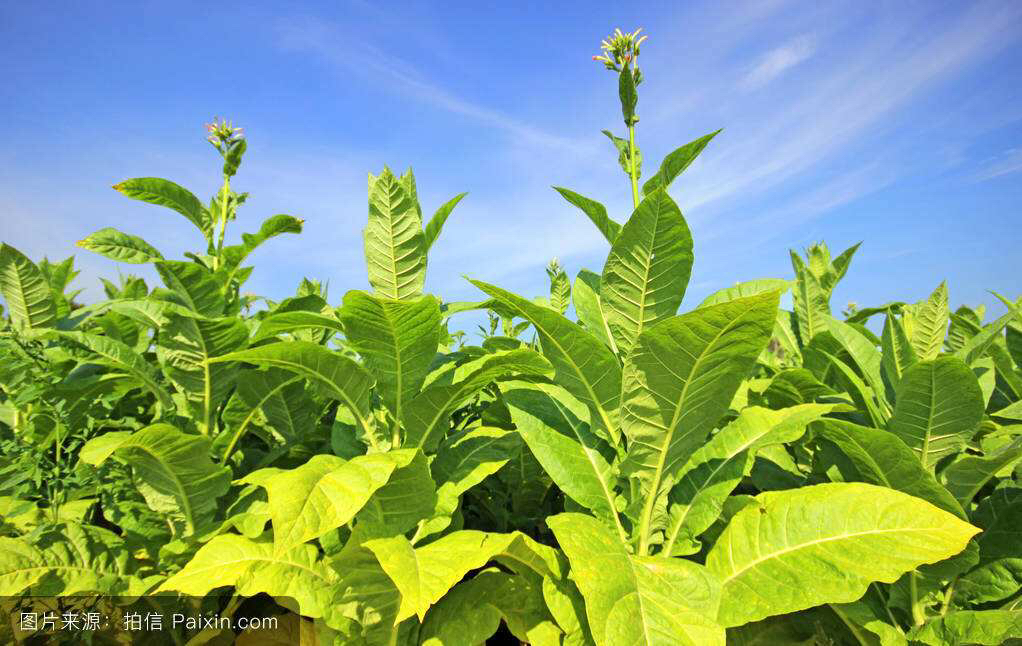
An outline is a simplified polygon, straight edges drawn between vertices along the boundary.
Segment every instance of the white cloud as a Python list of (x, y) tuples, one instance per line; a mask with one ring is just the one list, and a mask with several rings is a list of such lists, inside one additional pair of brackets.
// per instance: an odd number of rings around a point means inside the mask
[(996, 159), (988, 163), (976, 176), (976, 181), (984, 181), (1014, 173), (1022, 172), (1022, 148), (1012, 148), (1007, 151)]
[(802, 35), (780, 47), (774, 49), (762, 56), (759, 61), (744, 77), (739, 83), (742, 88), (748, 91), (758, 89), (768, 84), (786, 71), (811, 57), (816, 50), (815, 39), (809, 35)]

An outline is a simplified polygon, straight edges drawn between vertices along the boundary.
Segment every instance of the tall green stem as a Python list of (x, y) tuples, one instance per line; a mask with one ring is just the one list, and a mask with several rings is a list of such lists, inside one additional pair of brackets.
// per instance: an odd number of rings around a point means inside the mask
[(637, 208), (639, 204), (639, 198), (638, 175), (636, 164), (635, 129), (634, 124), (629, 125), (629, 146), (630, 174), (633, 203), (633, 208)]
[(913, 621), (916, 626), (921, 626), (926, 623), (926, 618), (922, 603), (918, 595), (917, 573), (914, 571), (910, 573), (909, 584), (910, 582), (911, 610)]
[(214, 260), (215, 267), (219, 268), (220, 255), (222, 250), (228, 216), (228, 198), (230, 190), (230, 177), (225, 175), (223, 186), (221, 190), (221, 202), (220, 225), (216, 250), (216, 257)]

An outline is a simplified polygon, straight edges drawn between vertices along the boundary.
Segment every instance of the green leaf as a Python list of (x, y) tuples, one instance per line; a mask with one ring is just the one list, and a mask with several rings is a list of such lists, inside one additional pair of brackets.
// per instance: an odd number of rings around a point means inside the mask
[(594, 425), (599, 424), (612, 435), (617, 432), (617, 424), (613, 421), (619, 404), (621, 392), (621, 369), (617, 357), (601, 342), (558, 313), (499, 288), (479, 281), (471, 281), (475, 286), (531, 322), (536, 327), (543, 353), (550, 361), (555, 371), (554, 380), (593, 410)]
[(601, 281), (601, 302), (610, 331), (620, 352), (626, 355), (640, 333), (649, 326), (675, 314), (682, 301), (690, 276), (693, 259), (693, 244), (691, 234), (679, 208), (662, 189), (646, 196), (624, 226), (615, 241), (605, 264)]
[(792, 282), (787, 280), (770, 278), (766, 279), (760, 279), (737, 283), (733, 286), (716, 291), (705, 298), (698, 306), (699, 308), (759, 294), (776, 291), (782, 294), (792, 287)]
[(299, 467), (272, 473), (258, 479), (258, 484), (266, 489), (274, 536), (274, 551), (279, 554), (316, 538), (351, 521), (375, 492), (385, 485), (394, 471), (410, 464), (416, 455), (414, 451), (399, 450), (390, 452), (358, 456), (349, 461), (330, 455), (316, 455)]
[(790, 490), (763, 493), (755, 497), (757, 504), (737, 512), (707, 556), (706, 567), (720, 578), (723, 589), (718, 621), (729, 627), (826, 603), (846, 603), (860, 598), (872, 581), (890, 583), (920, 565), (940, 561), (960, 552), (978, 529), (920, 499), (893, 490), (862, 483), (827, 483)]
[(211, 365), (211, 360), (244, 347), (248, 339), (248, 329), (241, 320), (233, 317), (212, 319), (172, 316), (168, 324), (158, 330), (156, 336), (156, 353), (165, 374), (189, 403), (196, 421), (204, 432), (211, 430), (214, 423), (214, 415), (234, 385), (234, 380), (238, 367), (234, 365)]
[(808, 424), (837, 409), (839, 404), (804, 404), (778, 411), (756, 407), (745, 408), (735, 420), (722, 429), (694, 453), (679, 474), (678, 483), (670, 492), (669, 522), (664, 550), (666, 555), (679, 555), (676, 545), (683, 548), (682, 553), (695, 553), (700, 548), (696, 538), (710, 527), (722, 513), (724, 501), (751, 470), (756, 452), (762, 447), (795, 441), (803, 435)]
[(604, 205), (596, 201), (564, 188), (553, 186), (555, 190), (571, 204), (582, 210), (603, 235), (609, 243), (613, 244), (621, 230), (621, 225), (610, 218)]
[(546, 270), (550, 281), (550, 307), (561, 314), (565, 313), (570, 303), (571, 293), (571, 284), (566, 274), (555, 258), (548, 266)]
[(418, 393), (436, 353), (440, 335), (441, 315), (438, 302), (430, 295), (413, 300), (397, 301), (375, 297), (360, 291), (349, 291), (345, 296), (339, 314), (348, 342), (361, 356), (367, 369), (376, 379), (377, 389), (385, 404), (398, 421), (402, 418), (404, 406)]
[(888, 427), (917, 453), (923, 465), (931, 468), (938, 460), (963, 448), (975, 432), (984, 412), (983, 396), (976, 377), (964, 362), (954, 357), (943, 357), (938, 359), (918, 362), (906, 371), (898, 388), (895, 410)]
[(577, 276), (572, 291), (572, 298), (575, 309), (576, 315), (587, 331), (613, 349), (610, 335), (600, 302), (600, 285), (601, 277), (593, 272), (583, 269)]
[(224, 315), (225, 301), (218, 282), (208, 270), (198, 264), (179, 261), (159, 261), (154, 263), (157, 271), (166, 285), (173, 293), (181, 305), (202, 316), (215, 317)]
[[(365, 540), (392, 536), (405, 533), (420, 521), (429, 518), (436, 508), (437, 498), (436, 486), (430, 473), (427, 459), (421, 451), (415, 450), (408, 459), (407, 452), (402, 450), (390, 460), (399, 460), (386, 484), (376, 491), (356, 517), (352, 541), (356, 544)], [(383, 455), (391, 455), (396, 452), (392, 451)]]
[(212, 221), (197, 197), (187, 190), (173, 182), (159, 178), (135, 178), (126, 180), (113, 186), (115, 190), (131, 198), (153, 204), (168, 207), (184, 216), (198, 228), (207, 238), (211, 237)]
[(987, 456), (961, 455), (941, 472), (941, 477), (947, 488), (963, 506), (967, 506), (983, 486), (997, 473), (1022, 459), (1022, 437), (1018, 437), (1014, 442)]
[(436, 602), (470, 571), (482, 567), (497, 554), (504, 551), (515, 538), (515, 534), (496, 534), (472, 530), (464, 530), (451, 533), (424, 547), (416, 548), (403, 536), (370, 540), (363, 545), (375, 554), (381, 566), (401, 593), (401, 602), (395, 621), (399, 622), (416, 615), (422, 620), (430, 606)]
[(405, 445), (418, 447), (431, 451), (448, 429), (447, 421), (451, 413), (466, 401), (496, 379), (514, 374), (520, 376), (549, 376), (552, 372), (549, 363), (539, 354), (531, 350), (523, 349), (497, 352), (466, 363), (457, 371), (465, 373), (464, 377), (452, 383), (432, 383), (422, 390), (407, 406), (404, 413)]
[(30, 586), (32, 594), (43, 596), (70, 595), (96, 593), (111, 595), (131, 595), (144, 593), (149, 586), (137, 574), (123, 541), (111, 531), (98, 527), (76, 523), (63, 523), (58, 526), (44, 531), (30, 543), (24, 538), (0, 537), (0, 594), (7, 596), (21, 595)]
[(882, 370), (888, 384), (894, 386), (900, 383), (902, 377), (907, 369), (916, 363), (918, 359), (900, 320), (889, 312), (886, 317), (881, 337), (882, 341)]
[(958, 578), (953, 591), (954, 598), (969, 605), (1000, 601), (1012, 596), (1022, 589), (1022, 557), (1018, 558), (1001, 558), (984, 562)]
[(290, 333), (300, 330), (312, 328), (344, 332), (343, 324), (335, 317), (308, 311), (287, 311), (273, 313), (260, 320), (258, 326), (253, 333), (251, 344), (271, 338), (284, 333)]
[(725, 632), (712, 618), (716, 613), (720, 598), (719, 585), (707, 569), (691, 561), (630, 555), (608, 527), (592, 517), (571, 513), (549, 517), (548, 523), (571, 564), (571, 574), (584, 598), (590, 627), (596, 646), (613, 646), (620, 644), (709, 646), (725, 644)]
[(54, 327), (57, 319), (55, 306), (49, 286), (40, 270), (29, 258), (13, 247), (0, 242), (0, 293), (4, 298), (13, 327), (34, 329)]
[(830, 315), (829, 295), (820, 281), (807, 267), (799, 255), (792, 251), (790, 255), (795, 275), (795, 284), (793, 290), (793, 300), (799, 338), (803, 347), (807, 346), (816, 334), (826, 329), (825, 315)]
[(718, 130), (714, 132), (699, 138), (677, 149), (665, 157), (657, 173), (643, 184), (642, 191), (644, 195), (650, 194), (658, 188), (667, 189), (675, 179), (688, 168), (708, 144), (722, 130)]
[(329, 604), (332, 586), (338, 581), (338, 575), (318, 558), (318, 551), (314, 545), (301, 545), (286, 553), (276, 553), (270, 540), (253, 540), (234, 534), (223, 534), (215, 537), (199, 549), (185, 567), (164, 582), (157, 591), (175, 591), (187, 595), (201, 597), (218, 587), (235, 586), (239, 595), (253, 596), (261, 592), (274, 596), (291, 597), (297, 601), (303, 615), (315, 618), (322, 617)]
[[(631, 175), (631, 154), (629, 140), (617, 137), (607, 130), (600, 131), (610, 139), (619, 153), (619, 164), (626, 175)], [(635, 165), (636, 179), (641, 175), (642, 155), (638, 146), (635, 146)]]
[(170, 395), (159, 381), (158, 376), (144, 357), (125, 344), (112, 338), (86, 332), (68, 331), (59, 333), (60, 337), (81, 345), (93, 353), (89, 358), (90, 362), (124, 372), (135, 378), (143, 388), (153, 394), (163, 410), (172, 410), (174, 405)]
[(138, 485), (149, 506), (155, 511), (164, 513), (183, 525), (185, 536), (201, 531), (210, 524), (217, 508), (217, 499), (229, 489), (231, 472), (229, 468), (214, 464), (210, 459), (210, 441), (205, 437), (184, 434), (168, 424), (155, 424), (129, 435), (116, 434), (113, 441), (97, 438), (87, 443), (82, 450), (82, 460), (96, 467), (112, 455), (133, 467)]
[(639, 120), (635, 115), (635, 110), (638, 99), (636, 89), (636, 82), (630, 65), (625, 64), (619, 74), (619, 96), (625, 125), (631, 127)]
[(916, 454), (899, 438), (888, 431), (864, 427), (843, 420), (827, 419), (816, 430), (817, 436), (835, 444), (855, 468), (855, 473), (842, 472), (846, 481), (859, 481), (895, 489), (927, 501), (936, 506), (963, 519), (967, 518), (962, 507), (945, 487), (938, 482), (932, 473), (921, 465)]
[(369, 221), (364, 233), (365, 251), (370, 284), (381, 297), (399, 300), (406, 300), (420, 295), (424, 285), (428, 246), (423, 231), (414, 189), (385, 168), (379, 177), (369, 176)]
[(740, 383), (770, 339), (778, 304), (779, 293), (771, 292), (702, 308), (664, 321), (645, 330), (625, 364), (623, 380), (622, 428), (629, 441), (628, 452), (622, 467), (624, 474), (640, 477), (647, 485), (648, 496), (643, 518), (644, 532), (649, 529), (653, 503), (664, 485), (670, 485), (680, 469), (702, 443), (726, 411)]
[(246, 362), (257, 366), (282, 368), (312, 381), (327, 394), (347, 406), (366, 435), (371, 438), (372, 423), (370, 417), (370, 390), (373, 384), (373, 377), (353, 360), (314, 343), (303, 341), (292, 341), (284, 343), (276, 343), (233, 353), (210, 360), (210, 364), (228, 361)]
[(969, 645), (999, 646), (1008, 642), (1008, 640), (1022, 638), (1022, 610), (958, 610), (932, 620), (910, 634), (910, 638), (917, 642), (933, 646), (950, 646)]
[(246, 255), (255, 249), (268, 239), (286, 233), (298, 234), (302, 232), (304, 221), (296, 217), (284, 214), (277, 214), (265, 220), (256, 234), (242, 233), (243, 244)]
[(580, 505), (591, 510), (600, 518), (617, 526), (620, 539), (625, 543), (626, 537), (615, 510), (615, 475), (610, 463), (613, 453), (608, 446), (593, 434), (589, 427), (587, 409), (559, 388), (540, 385), (529, 387), (524, 385), (501, 389), (517, 430), (539, 462), (564, 494)]
[(926, 301), (920, 302), (914, 312), (911, 339), (911, 344), (917, 357), (923, 361), (935, 359), (939, 354), (943, 346), (950, 318), (949, 297), (946, 283), (942, 282)]
[(441, 206), (434, 214), (424, 229), (425, 246), (427, 251), (431, 248), (439, 236), (444, 225), (453, 210), (467, 194), (463, 192), (459, 194)]
[(138, 264), (151, 262), (164, 259), (159, 251), (142, 238), (121, 232), (114, 228), (107, 227), (95, 232), (78, 242), (77, 245), (83, 248), (100, 254), (117, 261)]

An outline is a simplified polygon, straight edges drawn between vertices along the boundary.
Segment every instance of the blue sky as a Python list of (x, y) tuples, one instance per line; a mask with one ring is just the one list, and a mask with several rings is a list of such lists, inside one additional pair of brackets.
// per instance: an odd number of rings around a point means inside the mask
[(695, 265), (684, 309), (734, 281), (792, 274), (787, 252), (824, 239), (835, 252), (861, 240), (863, 247), (834, 297), (835, 310), (852, 300), (862, 305), (923, 298), (942, 280), (948, 280), (954, 305), (997, 302), (985, 290), (1022, 294), (1022, 100), (1022, 2), (899, 2), (491, 3), (390, 4), (362, 3), (0, 3), (0, 56), (5, 68), (0, 94), (0, 238), (36, 258), (77, 255), (86, 299), (99, 297), (98, 276), (116, 276), (117, 264), (75, 248), (73, 242), (107, 225), (141, 236), (174, 257), (199, 246), (198, 234), (178, 214), (125, 199), (109, 186), (135, 176), (167, 176), (207, 200), (219, 183), (218, 157), (204, 139), (203, 123), (220, 114), (245, 127), (250, 149), (234, 187), (252, 192), (233, 234), (255, 230), (264, 217), (283, 211), (306, 219), (305, 234), (273, 240), (252, 257), (257, 268), (246, 288), (278, 299), (291, 293), (304, 275), (329, 281), (335, 303), (347, 289), (367, 287), (360, 237), (366, 218), (366, 172), (413, 166), (426, 214), (458, 192), (469, 191), (432, 251), (427, 288), (449, 301), (480, 298), (463, 274), (535, 296), (546, 293), (545, 264), (556, 255), (572, 276), (582, 267), (600, 271), (609, 247), (592, 225), (549, 187), (563, 185), (605, 203), (619, 222), (631, 212), (629, 186), (601, 129), (623, 132), (613, 75), (590, 59), (611, 29), (645, 27), (638, 133), (648, 176), (671, 149), (723, 126), (724, 131), (672, 188), (695, 236)]

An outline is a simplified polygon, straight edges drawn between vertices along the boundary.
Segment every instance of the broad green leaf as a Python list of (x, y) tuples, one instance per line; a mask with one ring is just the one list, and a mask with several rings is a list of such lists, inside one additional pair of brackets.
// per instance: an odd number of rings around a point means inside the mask
[(272, 542), (264, 539), (254, 540), (233, 534), (223, 534), (215, 537), (199, 549), (185, 567), (164, 582), (157, 591), (175, 591), (187, 595), (200, 597), (219, 587), (236, 586), (239, 595), (253, 596), (261, 592), (274, 596), (292, 597), (298, 602), (302, 614), (314, 618), (321, 617), (329, 604), (330, 589), (338, 580), (338, 574), (318, 559), (318, 552), (314, 545), (301, 545), (285, 553), (275, 553)]
[(370, 540), (363, 545), (375, 554), (383, 569), (393, 581), (401, 594), (401, 602), (396, 619), (397, 623), (416, 614), (422, 620), (430, 606), (435, 603), (470, 571), (481, 567), (497, 554), (504, 551), (515, 538), (514, 534), (496, 534), (472, 530), (460, 530), (447, 535), (423, 547), (416, 548), (403, 536)]
[(222, 418), (230, 437), (222, 445), (219, 436), (216, 444), (224, 446), (220, 461), (225, 461), (238, 445), (242, 438), (259, 419), (264, 406), (272, 406), (274, 398), (279, 397), (285, 388), (302, 380), (302, 377), (286, 370), (272, 369), (268, 370), (249, 370), (241, 372), (237, 377), (235, 390), (222, 413)]
[(643, 194), (647, 195), (659, 188), (667, 188), (683, 172), (687, 169), (709, 143), (722, 130), (718, 130), (712, 133), (703, 136), (675, 150), (665, 157), (657, 173), (643, 184), (642, 189)]
[(886, 317), (882, 333), (882, 369), (888, 383), (894, 387), (899, 383), (906, 370), (917, 362), (917, 357), (900, 320), (889, 312)]
[(209, 214), (205, 210), (199, 200), (187, 190), (171, 181), (159, 178), (136, 178), (126, 180), (113, 186), (115, 190), (131, 198), (153, 204), (167, 207), (172, 209), (184, 216), (209, 238), (212, 224)]
[(817, 276), (812, 273), (799, 255), (792, 251), (790, 255), (795, 275), (795, 283), (793, 289), (793, 301), (797, 324), (798, 335), (803, 347), (807, 346), (816, 334), (826, 329), (825, 316), (830, 314), (829, 295)]
[(515, 576), (493, 569), (487, 569), (456, 586), (429, 610), (423, 622), (419, 637), (421, 646), (459, 646), (463, 644), (482, 644), (496, 632), (503, 617), (513, 635), (524, 642), (536, 646), (560, 646), (562, 632), (553, 622), (544, 602), (541, 585), (521, 576)]
[(0, 293), (4, 298), (13, 327), (25, 329), (51, 328), (56, 324), (56, 310), (49, 286), (40, 270), (29, 258), (13, 247), (0, 243)]
[(159, 381), (157, 375), (147, 361), (126, 344), (111, 338), (85, 332), (68, 331), (60, 333), (60, 337), (77, 343), (89, 350), (92, 354), (88, 360), (92, 363), (103, 365), (128, 374), (139, 382), (142, 387), (153, 394), (163, 409), (168, 410), (173, 409), (173, 402), (170, 395)]
[(641, 331), (675, 314), (683, 299), (690, 275), (693, 259), (693, 244), (691, 234), (679, 208), (664, 190), (646, 196), (629, 219), (614, 242), (604, 267), (601, 283), (601, 304), (612, 336), (619, 351), (626, 356)]
[(401, 601), (400, 593), (392, 581), (381, 567), (374, 554), (363, 546), (342, 551), (330, 564), (333, 570), (342, 574), (340, 580), (333, 588), (334, 593), (331, 606), (325, 618), (327, 624), (340, 631), (346, 641), (341, 643), (380, 645), (397, 642), (396, 638), (397, 628), (394, 621)]
[(463, 192), (459, 194), (441, 206), (434, 214), (424, 229), (425, 245), (427, 252), (436, 241), (445, 223), (453, 210), (467, 194)]
[(351, 521), (375, 492), (385, 485), (395, 470), (407, 466), (415, 456), (414, 451), (401, 450), (390, 452), (358, 456), (349, 461), (330, 455), (316, 455), (303, 465), (296, 468), (273, 473), (257, 482), (267, 490), (269, 509), (274, 530), (274, 551), (279, 553), (316, 538)]
[[(629, 140), (617, 137), (607, 130), (600, 131), (609, 139), (618, 151), (619, 155), (618, 160), (620, 166), (626, 175), (631, 175), (631, 152)], [(635, 174), (637, 179), (641, 175), (642, 155), (641, 150), (636, 146), (634, 147), (635, 157)]]
[(571, 564), (571, 575), (583, 595), (592, 636), (597, 646), (615, 646), (619, 644), (708, 646), (725, 644), (724, 630), (713, 619), (720, 601), (719, 585), (707, 568), (687, 560), (636, 556), (628, 553), (609, 527), (594, 518), (580, 514), (567, 513), (549, 517), (548, 523)]
[(914, 311), (912, 330), (910, 341), (917, 357), (922, 361), (936, 359), (942, 349), (947, 332), (950, 315), (948, 289), (943, 281), (926, 301), (920, 302)]
[(737, 283), (733, 286), (721, 289), (709, 295), (697, 307), (704, 307), (734, 300), (740, 298), (776, 291), (782, 294), (792, 287), (792, 282), (787, 280), (770, 278), (766, 279), (760, 279)]
[(312, 328), (330, 330), (334, 332), (343, 332), (343, 327), (340, 321), (335, 317), (308, 311), (285, 311), (270, 314), (260, 321), (252, 336), (251, 343), (255, 344), (266, 339), (271, 338), (283, 333), (292, 333), (299, 330)]
[(613, 349), (611, 337), (600, 302), (600, 285), (601, 277), (593, 272), (583, 269), (577, 276), (572, 289), (572, 299), (577, 317), (587, 331)]
[(916, 454), (899, 438), (888, 431), (864, 427), (843, 420), (827, 419), (815, 429), (817, 436), (833, 443), (849, 459), (856, 473), (842, 473), (846, 481), (859, 481), (891, 488), (922, 499), (963, 519), (967, 518), (962, 507), (947, 489), (938, 482), (932, 473), (921, 465)]
[(917, 453), (923, 465), (930, 468), (940, 459), (961, 449), (975, 432), (984, 412), (983, 396), (976, 377), (964, 362), (954, 357), (943, 357), (938, 359), (918, 362), (906, 371), (897, 390), (896, 407), (888, 427)]
[(78, 242), (77, 246), (100, 254), (117, 261), (138, 264), (164, 259), (157, 249), (141, 238), (108, 227), (95, 232)]
[(617, 358), (604, 344), (558, 313), (499, 288), (479, 281), (471, 281), (475, 286), (531, 322), (536, 327), (543, 353), (553, 366), (555, 371), (554, 380), (593, 410), (594, 423), (598, 422), (613, 438), (618, 426), (614, 421), (621, 395), (621, 369)]
[(242, 233), (243, 244), (246, 255), (255, 249), (268, 239), (287, 233), (297, 234), (302, 232), (304, 221), (296, 217), (284, 214), (278, 214), (266, 219), (256, 234)]
[(702, 443), (726, 411), (741, 381), (747, 374), (770, 338), (776, 314), (779, 294), (772, 292), (702, 308), (664, 321), (646, 330), (639, 338), (624, 367), (623, 385), (622, 426), (629, 443), (627, 456), (622, 467), (625, 474), (636, 476), (645, 481), (648, 493), (643, 522), (649, 528), (653, 502), (659, 495), (663, 486), (672, 484), (680, 469)]
[(1000, 487), (979, 501), (972, 515), (972, 521), (984, 531), (977, 539), (980, 549), (980, 556), (984, 561), (1002, 558), (1019, 558), (1018, 546), (1022, 541), (1022, 489), (1015, 487)]
[[(881, 646), (908, 646), (908, 642), (900, 626), (896, 624), (886, 606), (885, 600), (878, 592), (877, 586), (872, 586), (860, 600), (843, 604), (830, 604), (830, 608), (838, 616), (861, 643), (877, 643)], [(871, 640), (869, 633), (877, 637)]]
[(425, 279), (427, 243), (423, 231), (414, 188), (393, 175), (386, 167), (379, 177), (369, 176), (369, 221), (364, 233), (365, 251), (370, 284), (380, 297), (398, 300), (414, 298), (421, 294)]
[[(386, 484), (379, 488), (357, 515), (355, 521), (355, 531), (351, 540), (357, 543), (368, 539), (389, 537), (407, 532), (420, 521), (431, 517), (436, 507), (437, 499), (436, 486), (431, 476), (425, 455), (420, 451), (409, 450), (401, 451), (389, 459), (394, 460), (400, 459)], [(392, 450), (383, 456), (396, 453)], [(410, 460), (407, 452), (411, 452)]]
[(580, 505), (591, 510), (599, 517), (617, 526), (620, 540), (625, 541), (625, 534), (615, 510), (614, 472), (610, 464), (614, 452), (589, 429), (587, 409), (560, 389), (536, 385), (531, 388), (525, 385), (502, 389), (517, 430), (536, 458), (564, 494)]
[(436, 481), (441, 484), (441, 489), (447, 488), (454, 496), (460, 495), (503, 467), (509, 460), (513, 449), (519, 441), (515, 433), (496, 428), (486, 427), (476, 427), (451, 437), (443, 443), (431, 465), (431, 471)]
[(967, 645), (1000, 646), (1009, 640), (1022, 638), (1022, 610), (958, 610), (933, 619), (917, 630), (910, 633), (910, 638), (917, 642), (931, 646), (952, 646)]
[[(200, 531), (210, 523), (217, 508), (217, 499), (228, 491), (230, 480), (230, 469), (213, 463), (210, 459), (210, 441), (205, 437), (184, 434), (168, 424), (154, 424), (132, 434), (117, 434), (120, 441), (112, 442), (99, 437), (86, 444), (82, 450), (82, 460), (97, 466), (113, 455), (121, 461), (132, 466), (138, 487), (153, 511), (162, 512), (182, 524), (186, 536)], [(90, 448), (93, 443), (99, 443), (102, 449)]]
[(873, 343), (863, 334), (853, 326), (829, 316), (824, 318), (828, 330), (852, 360), (854, 365), (864, 377), (865, 382), (871, 389), (876, 399), (878, 408), (884, 421), (889, 415), (888, 406), (884, 395), (885, 389), (881, 374), (881, 354)]
[(551, 308), (562, 314), (565, 313), (570, 303), (571, 293), (571, 284), (565, 272), (555, 258), (548, 266), (546, 270), (550, 281), (550, 298), (549, 300)]
[(360, 291), (349, 291), (345, 296), (339, 315), (348, 342), (361, 356), (368, 371), (375, 377), (378, 393), (397, 421), (402, 419), (404, 406), (418, 393), (436, 353), (440, 335), (441, 313), (435, 297), (425, 296), (414, 300), (396, 301), (375, 297)]
[(604, 236), (610, 244), (613, 244), (621, 230), (621, 225), (610, 218), (605, 207), (600, 203), (565, 188), (554, 186), (555, 190), (571, 204), (583, 211)]
[(234, 379), (238, 369), (238, 365), (210, 364), (211, 360), (245, 347), (248, 337), (248, 329), (241, 320), (233, 317), (210, 319), (191, 317), (171, 316), (168, 324), (158, 329), (156, 336), (156, 353), (164, 373), (189, 403), (192, 409), (195, 420), (205, 432), (213, 427), (215, 413), (234, 385)]
[(450, 384), (434, 382), (423, 389), (404, 410), (405, 445), (419, 447), (431, 451), (448, 429), (449, 414), (489, 384), (499, 378), (512, 375), (521, 376), (550, 376), (552, 371), (549, 363), (540, 355), (532, 350), (522, 349), (497, 352), (466, 363), (461, 369), (466, 372), (464, 377)]
[(762, 447), (795, 441), (803, 435), (808, 424), (837, 409), (839, 404), (804, 404), (778, 411), (756, 407), (744, 408), (737, 419), (722, 429), (692, 455), (680, 473), (678, 483), (670, 492), (669, 522), (664, 550), (667, 555), (680, 554), (675, 546), (683, 548), (681, 552), (686, 554), (698, 551), (699, 545), (696, 538), (710, 527), (721, 514), (724, 502), (743, 478), (751, 471), (756, 452)]
[(970, 605), (1000, 601), (1012, 596), (1022, 589), (1022, 557), (1016, 558), (1000, 558), (984, 562), (958, 578), (953, 589), (954, 599)]
[(962, 455), (942, 470), (941, 477), (947, 488), (963, 506), (967, 506), (984, 485), (1001, 470), (1022, 460), (1022, 437), (1018, 437), (1014, 442), (987, 456)]
[(960, 552), (979, 529), (924, 501), (895, 490), (859, 483), (827, 483), (790, 490), (763, 493), (755, 497), (757, 504), (737, 512), (706, 557), (707, 569), (718, 576), (724, 588), (718, 619), (724, 626), (733, 626), (826, 603), (846, 603), (862, 597), (871, 581), (890, 583), (922, 564), (935, 563)]
[(366, 435), (371, 439), (372, 422), (370, 416), (370, 391), (374, 380), (359, 364), (344, 356), (314, 343), (302, 341), (291, 341), (284, 343), (276, 343), (233, 353), (213, 359), (211, 363), (231, 361), (250, 363), (258, 366), (282, 368), (304, 377), (317, 385), (327, 394), (347, 406)]
[(93, 593), (109, 595), (123, 595), (142, 594), (149, 587), (138, 575), (122, 539), (112, 532), (103, 528), (75, 523), (63, 523), (55, 527), (45, 530), (31, 544), (27, 538), (0, 537), (0, 594), (7, 596), (18, 596), (31, 586), (31, 593), (41, 596), (71, 595)]
[(636, 89), (637, 82), (630, 64), (624, 64), (619, 74), (619, 94), (624, 122), (626, 126), (632, 127), (638, 119), (635, 115), (635, 110), (638, 99)]
[(208, 270), (198, 264), (179, 261), (164, 261), (154, 262), (157, 271), (166, 285), (173, 293), (181, 305), (202, 316), (215, 317), (224, 315), (225, 301), (218, 282)]

